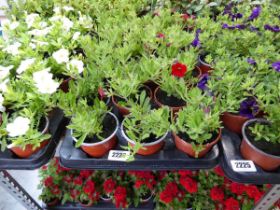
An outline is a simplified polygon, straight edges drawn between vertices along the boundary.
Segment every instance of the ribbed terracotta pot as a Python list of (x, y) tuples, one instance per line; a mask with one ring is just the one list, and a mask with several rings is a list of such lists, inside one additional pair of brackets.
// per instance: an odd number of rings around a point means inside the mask
[[(130, 114), (130, 111), (128, 107), (121, 106), (117, 101), (115, 97), (113, 95), (112, 97), (112, 101), (115, 107), (117, 107), (118, 111), (120, 112), (122, 116), (126, 116), (126, 115)], [(152, 90), (148, 87), (148, 86), (144, 85), (144, 86), (148, 93), (148, 95), (152, 100), (153, 94)]]
[(204, 149), (198, 153), (197, 157), (196, 154), (196, 153), (194, 149), (193, 149), (191, 144), (187, 142), (182, 139), (174, 132), (172, 132), (173, 137), (175, 144), (177, 148), (178, 149), (190, 156), (196, 158), (201, 158), (205, 156), (212, 148), (215, 144), (217, 144), (221, 137), (221, 129), (219, 129), (219, 131), (218, 135), (216, 139), (210, 143), (205, 144), (207, 145), (203, 145), (204, 147)]
[(202, 60), (200, 55), (198, 59), (199, 61), (198, 66), (201, 70), (202, 74), (210, 73), (208, 72), (214, 69), (211, 67), (212, 66)]
[[(162, 104), (159, 99), (158, 100), (157, 94), (160, 89), (160, 87), (157, 87), (154, 93), (154, 100), (156, 104), (160, 107), (164, 106), (165, 104)], [(178, 111), (184, 107), (185, 106), (170, 106), (166, 105), (167, 106), (168, 106), (171, 111), (172, 111), (173, 115), (178, 112)]]
[(245, 122), (250, 119), (248, 117), (240, 116), (242, 115), (237, 115), (227, 112), (226, 112), (222, 114), (221, 119), (223, 123), (223, 125), (231, 131), (237, 133), (237, 134), (241, 134), (242, 132), (242, 127)]
[[(137, 154), (144, 155), (144, 156), (151, 155), (159, 151), (160, 151), (164, 144), (164, 140), (166, 137), (168, 133), (167, 131), (162, 137), (151, 143), (142, 143), (142, 148), (140, 148), (137, 152)], [(135, 145), (135, 141), (131, 140), (126, 134), (124, 130), (124, 125), (123, 127), (124, 122), (123, 120), (123, 123), (121, 125), (121, 133), (122, 135), (128, 143), (129, 145), (133, 147)]]
[[(110, 136), (103, 140), (99, 142), (95, 143), (82, 143), (81, 148), (81, 149), (89, 155), (93, 157), (97, 157), (98, 158), (104, 156), (107, 152), (115, 147), (117, 143), (117, 139), (116, 134), (119, 126), (119, 122), (117, 118), (113, 113), (109, 112), (108, 113), (114, 118), (116, 123), (116, 127), (114, 131)], [(76, 143), (78, 141), (72, 134), (73, 134), (73, 130), (71, 130), (71, 134), (73, 139)]]
[[(34, 149), (33, 150), (33, 145), (29, 144), (26, 145), (24, 149), (23, 148), (19, 146), (15, 146), (12, 144), (8, 145), (7, 148), (9, 149), (19, 157), (22, 158), (29, 158), (29, 157), (45, 147), (49, 142), (49, 139), (48, 139), (41, 142), (39, 147), (37, 147)], [(43, 129), (42, 134), (44, 134), (48, 133), (49, 127), (49, 119), (46, 117), (45, 116), (46, 124), (44, 130)]]
[[(256, 147), (252, 144), (248, 138), (246, 133), (246, 129), (250, 124), (258, 122), (263, 123), (268, 123), (268, 121), (264, 119), (252, 119), (250, 120), (249, 120), (243, 125), (242, 130), (242, 135), (243, 137), (240, 149), (241, 154), (245, 159), (252, 160), (252, 161), (263, 169), (267, 171), (271, 171), (276, 170), (279, 166), (280, 168), (280, 156), (277, 156), (266, 153)], [(273, 144), (270, 145), (273, 147)]]

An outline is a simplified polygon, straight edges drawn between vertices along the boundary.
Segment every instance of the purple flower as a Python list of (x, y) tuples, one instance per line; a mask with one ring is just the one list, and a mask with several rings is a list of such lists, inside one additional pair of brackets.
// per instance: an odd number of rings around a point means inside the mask
[(273, 68), (278, 72), (280, 72), (280, 61), (276, 61), (278, 62), (274, 62), (272, 65)]
[(192, 42), (191, 45), (194, 47), (199, 47), (200, 45), (199, 35), (201, 31), (201, 29), (197, 29), (196, 31), (195, 38)]
[(242, 30), (246, 28), (246, 25), (242, 24), (239, 24), (230, 26), (227, 24), (222, 24), (222, 28), (225, 29), (233, 30), (234, 29), (238, 29)]
[(259, 14), (260, 16), (261, 11), (261, 7), (259, 6), (255, 6), (257, 7), (254, 7), (250, 16), (248, 19), (250, 21), (254, 20), (254, 19), (258, 18)]
[(236, 19), (240, 19), (244, 16), (243, 15), (242, 13), (237, 13), (235, 14), (229, 14), (230, 18), (231, 16), (232, 21), (235, 21)]
[(250, 26), (250, 30), (253, 31), (258, 31), (260, 30), (256, 27), (252, 26)]
[(256, 65), (256, 61), (255, 60), (251, 58), (247, 58), (247, 62), (252, 65)]
[(231, 14), (231, 11), (234, 5), (233, 2), (231, 2), (225, 6), (224, 10), (223, 15), (227, 14)]
[(235, 27), (235, 28), (240, 29), (242, 30), (246, 28), (246, 25), (242, 24), (237, 24)]
[(280, 27), (276, 25), (272, 26), (268, 24), (265, 24), (264, 27), (265, 30), (268, 30), (274, 32), (280, 32)]
[(207, 84), (209, 77), (209, 75), (207, 74), (203, 74), (200, 79), (197, 85), (197, 87), (203, 91), (205, 91), (208, 87), (207, 88)]
[(253, 97), (249, 97), (247, 98), (243, 101), (241, 102), (239, 112), (240, 115), (246, 117), (250, 118), (254, 118), (258, 111), (259, 111), (259, 107), (255, 98)]

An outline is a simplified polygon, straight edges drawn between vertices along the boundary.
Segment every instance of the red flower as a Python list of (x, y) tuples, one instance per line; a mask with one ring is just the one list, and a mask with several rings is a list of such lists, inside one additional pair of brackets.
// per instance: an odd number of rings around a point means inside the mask
[(217, 187), (213, 187), (210, 191), (210, 196), (213, 201), (217, 201), (221, 202), (224, 198), (224, 192), (222, 188)]
[(191, 17), (187, 14), (182, 14), (181, 17), (185, 22), (187, 20)]
[(183, 200), (185, 196), (185, 192), (180, 190), (177, 194), (177, 197), (180, 202)]
[(67, 175), (63, 177), (63, 179), (66, 183), (70, 184), (68, 183), (71, 183), (73, 177), (71, 175)]
[(180, 180), (180, 184), (190, 193), (196, 193), (198, 189), (197, 182), (191, 178), (187, 177), (181, 177)]
[(156, 37), (159, 38), (160, 38), (164, 39), (165, 37), (166, 36), (162, 33), (157, 33)]
[(127, 196), (127, 192), (125, 187), (119, 186), (118, 186), (115, 191), (114, 196), (116, 204), (117, 209), (118, 208), (126, 208), (127, 204), (126, 198)]
[(175, 182), (171, 182), (167, 184), (165, 188), (165, 190), (169, 192), (173, 197), (175, 197), (179, 191), (178, 188), (177, 184)]
[(47, 165), (44, 165), (44, 167), (43, 165), (41, 169), (43, 170), (47, 170)]
[(234, 182), (230, 184), (230, 191), (235, 194), (238, 195), (242, 195), (243, 193), (244, 191), (245, 193), (245, 188), (246, 188), (244, 184), (241, 184), (239, 183)]
[(224, 210), (239, 210), (239, 202), (233, 198), (231, 197), (229, 198), (224, 202), (225, 208)]
[(81, 186), (83, 183), (83, 181), (81, 177), (77, 177), (73, 179), (75, 180), (73, 181), (75, 185), (77, 185)]
[(171, 193), (166, 190), (165, 190), (161, 192), (160, 193), (160, 199), (163, 203), (168, 204), (173, 201), (173, 196), (170, 194)]
[(135, 188), (138, 189), (145, 183), (143, 181), (138, 179), (138, 181), (137, 179), (134, 185)]
[(254, 196), (254, 200), (255, 204), (264, 196), (264, 192), (261, 191)]
[(184, 76), (187, 71), (187, 66), (179, 62), (176, 62), (176, 63), (172, 65), (172, 75), (176, 77), (180, 77), (178, 78), (184, 77)]
[(70, 195), (72, 199), (76, 199), (79, 195), (80, 193), (80, 191), (75, 189), (71, 189), (73, 190), (70, 190)]
[(100, 97), (101, 100), (106, 97), (106, 95), (102, 87), (98, 87), (98, 93)]
[(53, 181), (53, 177), (50, 176), (48, 177), (44, 180), (44, 184), (46, 187), (50, 187), (54, 185)]
[(88, 177), (92, 175), (92, 171), (86, 170), (81, 170), (80, 172), (80, 176), (83, 178), (87, 179)]
[(214, 168), (214, 172), (218, 175), (224, 177), (225, 176), (223, 171), (221, 167), (220, 166), (216, 166), (218, 167)]
[(158, 173), (158, 179), (161, 180), (164, 178), (165, 178), (166, 175), (168, 175), (167, 171), (161, 171), (159, 172)]
[(193, 174), (191, 170), (179, 170), (178, 173), (180, 176), (184, 177), (188, 176), (192, 176)]
[(253, 198), (256, 196), (254, 195), (259, 195), (260, 193), (260, 192), (256, 186), (254, 185), (248, 185), (250, 186), (246, 186), (245, 190), (247, 195), (251, 198)]
[(61, 192), (58, 186), (54, 186), (52, 190), (51, 191), (53, 194), (58, 195), (61, 193)]
[(84, 188), (83, 186), (83, 190), (87, 195), (91, 195), (95, 190), (95, 184), (92, 180), (88, 180), (85, 184)]
[(115, 188), (116, 184), (111, 177), (110, 179), (107, 179), (103, 184), (103, 186), (105, 193), (109, 194), (107, 193), (112, 193)]

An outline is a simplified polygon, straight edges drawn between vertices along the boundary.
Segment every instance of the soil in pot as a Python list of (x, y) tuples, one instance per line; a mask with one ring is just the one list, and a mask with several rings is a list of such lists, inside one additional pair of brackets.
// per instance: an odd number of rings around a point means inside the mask
[(164, 105), (166, 105), (170, 107), (181, 107), (186, 105), (186, 102), (183, 100), (178, 98), (171, 95), (172, 96), (168, 96), (168, 94), (164, 91), (160, 89), (158, 89), (158, 91), (156, 93), (156, 97), (159, 102)]
[(276, 144), (273, 144), (268, 142), (264, 140), (262, 140), (256, 141), (255, 138), (254, 134), (251, 132), (250, 127), (255, 127), (253, 126), (257, 123), (253, 123), (251, 124), (245, 128), (245, 131), (248, 139), (255, 147), (264, 152), (271, 155), (278, 156), (280, 157), (280, 143)]

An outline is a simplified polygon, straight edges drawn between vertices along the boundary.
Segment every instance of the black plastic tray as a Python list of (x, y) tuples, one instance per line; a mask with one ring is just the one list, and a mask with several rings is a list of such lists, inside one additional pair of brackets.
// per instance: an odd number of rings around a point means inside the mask
[[(114, 161), (108, 160), (108, 153), (101, 158), (94, 158), (89, 156), (83, 151), (79, 148), (75, 148), (72, 137), (69, 130), (67, 130), (66, 135), (63, 141), (62, 145), (60, 149), (60, 161), (63, 166), (68, 168), (79, 169), (91, 169), (114, 170), (164, 170), (187, 169), (191, 169), (195, 170), (200, 169), (209, 169), (215, 167), (219, 162), (219, 152), (218, 145), (214, 146), (212, 150), (203, 158), (198, 159), (192, 158), (187, 155), (176, 148), (174, 144), (170, 134), (169, 134), (165, 140), (165, 144), (162, 150), (155, 154), (147, 156), (136, 155), (134, 161), (130, 162), (126, 162)], [(117, 147), (113, 150), (122, 150), (120, 146), (126, 146), (127, 143), (118, 130), (117, 134), (119, 141)]]
[(223, 130), (222, 140), (219, 144), (221, 152), (221, 165), (227, 177), (232, 180), (241, 183), (245, 183), (260, 184), (258, 185), (265, 184), (280, 184), (280, 168), (277, 170), (273, 172), (268, 172), (263, 170), (258, 166), (255, 164), (257, 171), (255, 172), (237, 172), (232, 169), (231, 164), (231, 160), (244, 160), (244, 159), (241, 155), (239, 150), (241, 142), (241, 138), (237, 135), (227, 130)]
[(55, 152), (56, 147), (60, 139), (61, 135), (64, 130), (63, 128), (65, 128), (66, 120), (62, 111), (58, 109), (54, 109), (49, 117), (50, 121), (49, 130), (52, 135), (52, 137), (50, 141), (46, 147), (31, 156), (31, 157), (23, 159), (18, 157), (9, 150), (7, 148), (4, 152), (0, 152), (0, 169), (5, 169), (10, 170), (8, 169), (23, 170), (32, 170), (40, 167), (45, 164), (51, 159)]
[[(100, 201), (99, 203), (91, 207), (83, 207), (79, 204), (71, 203), (67, 203), (63, 205), (60, 205), (49, 207), (44, 206), (44, 209), (51, 210), (115, 210), (117, 209), (113, 203), (109, 202)], [(152, 200), (148, 202), (141, 204), (137, 207), (130, 207), (126, 209), (130, 210), (153, 210), (155, 205)]]

